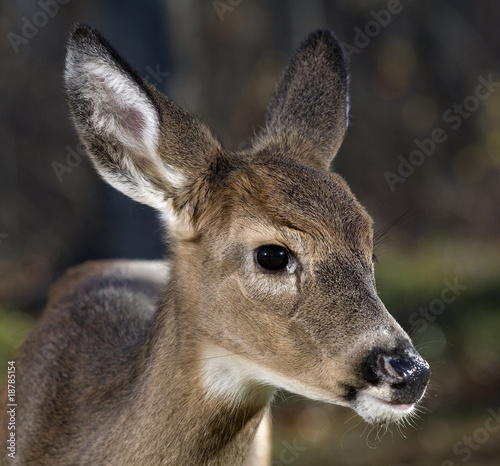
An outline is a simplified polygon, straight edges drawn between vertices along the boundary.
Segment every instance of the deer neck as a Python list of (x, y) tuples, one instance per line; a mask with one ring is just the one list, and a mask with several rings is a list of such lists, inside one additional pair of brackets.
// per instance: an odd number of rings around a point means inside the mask
[(238, 367), (232, 367), (231, 354), (225, 354), (224, 350), (210, 343), (199, 334), (187, 314), (176, 306), (175, 289), (172, 285), (156, 316), (141, 355), (145, 376), (140, 380), (134, 409), (141, 434), (141, 458), (151, 458), (151, 464), (162, 464), (162, 458), (168, 458), (167, 464), (240, 464), (245, 457), (261, 421), (267, 411), (274, 392), (273, 388), (254, 385), (244, 372), (240, 374)]

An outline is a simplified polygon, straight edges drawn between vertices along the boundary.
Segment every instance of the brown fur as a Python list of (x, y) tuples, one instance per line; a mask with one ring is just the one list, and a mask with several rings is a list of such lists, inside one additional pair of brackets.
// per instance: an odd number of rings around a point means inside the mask
[[(16, 359), (18, 371), (17, 463), (44, 465), (92, 464), (253, 465), (269, 463), (269, 437), (254, 438), (260, 424), (264, 430), (270, 403), (277, 386), (311, 397), (358, 408), (362, 393), (376, 383), (368, 380), (364, 366), (374, 350), (417, 358), (410, 341), (379, 300), (374, 283), (372, 221), (341, 177), (327, 170), (341, 143), (347, 124), (347, 70), (339, 44), (329, 31), (316, 31), (299, 48), (278, 83), (266, 117), (266, 126), (247, 151), (227, 153), (203, 124), (168, 100), (132, 70), (98, 34), (86, 26), (77, 26), (69, 42), (66, 78), (69, 103), (78, 131), (99, 173), (119, 190), (158, 209), (165, 220), (171, 243), (171, 259), (160, 263), (116, 261), (87, 263), (71, 270), (53, 286), (43, 318), (24, 343)], [(271, 243), (285, 247), (296, 268), (271, 274), (257, 264), (254, 249)], [(391, 369), (385, 370), (377, 386), (388, 393), (386, 405), (403, 403), (402, 392), (386, 381), (399, 376)], [(419, 401), (427, 380), (404, 391), (405, 400)], [(391, 420), (391, 407), (371, 418), (380, 423)]]

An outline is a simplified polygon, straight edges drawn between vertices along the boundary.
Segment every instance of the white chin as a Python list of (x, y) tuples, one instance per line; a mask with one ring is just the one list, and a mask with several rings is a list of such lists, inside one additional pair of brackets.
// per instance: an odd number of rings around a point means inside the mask
[(366, 421), (370, 423), (389, 423), (399, 421), (413, 412), (415, 408), (415, 404), (393, 404), (370, 392), (370, 390), (360, 391), (356, 399), (353, 403), (354, 410)]

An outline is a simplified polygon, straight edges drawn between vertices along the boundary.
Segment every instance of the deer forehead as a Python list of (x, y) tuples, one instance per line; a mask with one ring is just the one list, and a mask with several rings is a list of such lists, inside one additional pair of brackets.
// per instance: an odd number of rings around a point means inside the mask
[[(260, 163), (248, 165), (231, 173), (218, 194), (222, 194), (219, 202), (211, 203), (212, 217), (217, 216), (224, 220), (222, 226), (224, 233), (220, 236), (226, 241), (232, 241), (255, 247), (264, 244), (276, 243), (292, 249), (294, 253), (330, 254), (340, 248), (356, 251), (363, 251), (371, 256), (372, 242), (372, 219), (358, 202), (343, 179), (335, 174), (283, 161)], [(229, 201), (224, 203), (224, 193)]]

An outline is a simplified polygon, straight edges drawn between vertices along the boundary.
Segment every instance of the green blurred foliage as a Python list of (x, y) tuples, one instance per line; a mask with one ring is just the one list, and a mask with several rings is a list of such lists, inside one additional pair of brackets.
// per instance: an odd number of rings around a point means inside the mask
[(3, 380), (7, 370), (7, 366), (6, 362), (15, 358), (16, 351), (35, 323), (35, 319), (24, 313), (19, 311), (0, 309), (0, 381)]

